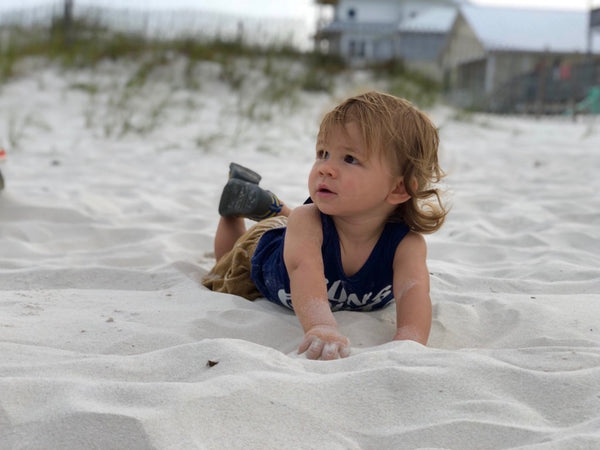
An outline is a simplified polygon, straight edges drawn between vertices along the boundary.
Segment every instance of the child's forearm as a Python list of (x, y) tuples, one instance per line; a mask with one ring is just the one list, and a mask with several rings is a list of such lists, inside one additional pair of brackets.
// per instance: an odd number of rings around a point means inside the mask
[(304, 338), (299, 347), (298, 352), (300, 354), (306, 352), (306, 356), (310, 359), (318, 359), (329, 360), (346, 357), (350, 354), (350, 343), (348, 339), (338, 331), (337, 325), (329, 306), (328, 299), (323, 300), (309, 297), (305, 300), (303, 299), (296, 302), (294, 306), (296, 313), (305, 333)]
[(432, 307), (430, 297), (429, 273), (426, 262), (426, 244), (423, 237), (415, 233), (408, 234), (397, 248), (394, 263), (394, 296), (396, 300), (396, 308), (397, 330), (394, 336), (394, 340), (412, 340), (426, 345), (430, 332), (432, 317)]
[(322, 326), (337, 327), (337, 324), (329, 306), (327, 299), (324, 300), (315, 298), (311, 299), (310, 298), (301, 300), (299, 299), (295, 302), (293, 301), (294, 310), (302, 327), (305, 332), (317, 326)]
[(396, 340), (411, 340), (426, 345), (430, 333), (432, 317), (432, 308), (427, 286), (414, 283), (401, 298), (396, 301), (397, 323), (397, 329), (393, 339)]
[(314, 275), (319, 272), (309, 267), (301, 265), (290, 272), (290, 285), (292, 297), (292, 303), (296, 315), (305, 332), (316, 326), (327, 326), (336, 327), (337, 325), (330, 308), (326, 292), (326, 283), (323, 277)]
[(295, 270), (290, 272), (290, 277), (292, 296), (292, 302), (294, 310), (305, 333), (304, 339), (297, 350), (300, 354), (306, 352), (308, 359), (322, 359), (329, 360), (350, 355), (350, 341), (338, 331), (337, 324), (331, 311), (327, 297), (325, 280), (320, 277), (312, 277), (310, 268), (304, 273), (303, 268), (299, 267)]

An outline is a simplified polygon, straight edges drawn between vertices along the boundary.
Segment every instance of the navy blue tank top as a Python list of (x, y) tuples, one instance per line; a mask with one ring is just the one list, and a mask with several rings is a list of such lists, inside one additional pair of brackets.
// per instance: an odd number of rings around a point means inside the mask
[[(408, 225), (401, 223), (387, 223), (379, 239), (369, 257), (361, 269), (351, 276), (346, 276), (343, 270), (338, 233), (330, 216), (321, 213), (323, 236), (322, 252), (327, 284), (327, 294), (332, 311), (343, 310), (368, 311), (382, 308), (394, 299), (392, 286), (393, 276), (393, 261), (396, 248), (409, 230)], [(251, 277), (261, 294), (271, 301), (293, 309), (291, 300), (289, 279), (283, 257), (283, 251), (286, 227), (266, 231), (259, 241), (251, 262)]]

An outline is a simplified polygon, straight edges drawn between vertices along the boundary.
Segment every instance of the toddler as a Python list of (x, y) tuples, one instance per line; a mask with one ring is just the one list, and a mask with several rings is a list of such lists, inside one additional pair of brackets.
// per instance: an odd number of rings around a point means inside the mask
[[(369, 311), (382, 308), (395, 300), (397, 314), (395, 340), (413, 340), (425, 345), (430, 332), (432, 311), (429, 289), (429, 274), (426, 262), (427, 247), (422, 234), (434, 232), (441, 227), (447, 213), (436, 185), (444, 175), (438, 163), (438, 132), (430, 119), (406, 100), (378, 92), (370, 92), (347, 99), (324, 116), (317, 137), (315, 161), (308, 178), (309, 198), (305, 204), (292, 210), (272, 193), (259, 187), (261, 177), (256, 172), (234, 163), (230, 165), (229, 179), (223, 191), (219, 206), (220, 219), (215, 239), (216, 264), (202, 284), (213, 290), (242, 296), (249, 299), (264, 297), (294, 311), (305, 333), (298, 350), (309, 358), (329, 360), (350, 355), (350, 342), (337, 327), (333, 311), (344, 310)], [(244, 217), (256, 220), (257, 224), (246, 231)]]

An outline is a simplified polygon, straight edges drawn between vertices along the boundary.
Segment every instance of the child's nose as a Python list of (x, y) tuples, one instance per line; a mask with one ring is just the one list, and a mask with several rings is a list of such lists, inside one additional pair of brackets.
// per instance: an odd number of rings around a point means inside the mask
[(320, 165), (319, 170), (320, 174), (324, 175), (322, 176), (327, 176), (334, 177), (336, 173), (335, 169), (332, 164), (331, 160), (324, 160)]

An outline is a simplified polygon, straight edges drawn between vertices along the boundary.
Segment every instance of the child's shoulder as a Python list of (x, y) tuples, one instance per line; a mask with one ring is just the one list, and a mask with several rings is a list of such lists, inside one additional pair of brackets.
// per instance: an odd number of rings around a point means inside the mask
[(293, 209), (288, 219), (288, 230), (307, 232), (312, 232), (316, 229), (321, 227), (320, 213), (315, 204), (304, 204)]
[(316, 220), (320, 220), (320, 213), (317, 207), (314, 203), (307, 203), (294, 208), (290, 214), (289, 219), (294, 220), (308, 220), (312, 221)]
[(420, 233), (413, 231), (409, 231), (399, 243), (396, 248), (395, 259), (416, 258), (423, 256), (425, 258), (427, 251), (427, 245), (424, 236)]

